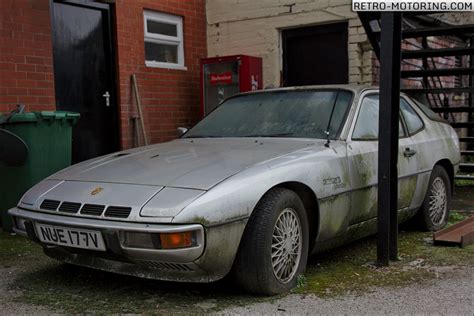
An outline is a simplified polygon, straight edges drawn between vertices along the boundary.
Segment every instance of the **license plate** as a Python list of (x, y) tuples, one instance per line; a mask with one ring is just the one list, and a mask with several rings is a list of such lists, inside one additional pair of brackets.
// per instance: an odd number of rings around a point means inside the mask
[(36, 233), (41, 242), (49, 244), (53, 244), (70, 247), (103, 251), (107, 250), (101, 233), (98, 231), (74, 228), (51, 225), (36, 223)]

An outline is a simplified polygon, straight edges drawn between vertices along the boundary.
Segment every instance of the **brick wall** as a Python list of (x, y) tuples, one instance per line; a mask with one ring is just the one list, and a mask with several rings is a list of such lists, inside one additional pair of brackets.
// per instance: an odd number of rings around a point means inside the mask
[(41, 0), (29, 1), (23, 0), (0, 0), (0, 112), (10, 111), (19, 103), (27, 104), (27, 110), (50, 110), (55, 108), (54, 75), (53, 76), (51, 33), (49, 7), (49, 0)]
[[(132, 1), (118, 0), (116, 3), (118, 72), (120, 109), (120, 118), (122, 134), (122, 147), (127, 148), (134, 145), (134, 129), (131, 122), (130, 117), (136, 114), (136, 106), (132, 88), (130, 76), (136, 74), (148, 137), (152, 143), (167, 141), (176, 137), (176, 128), (180, 126), (189, 126), (195, 123), (199, 118), (200, 96), (199, 84), (200, 76), (199, 59), (206, 57), (206, 37), (205, 0), (188, 1), (184, 0), (170, 0), (156, 1), (148, 0)], [(183, 16), (184, 52), (186, 70), (155, 68), (145, 66), (143, 9), (158, 11)]]
[[(134, 130), (130, 120), (131, 116), (136, 115), (136, 106), (132, 91), (130, 77), (134, 72), (137, 77), (139, 93), (142, 103), (147, 133), (150, 143), (166, 141), (175, 138), (177, 126), (189, 126), (195, 123), (199, 117), (200, 96), (199, 85), (200, 74), (199, 59), (206, 57), (206, 41), (205, 0), (188, 1), (184, 0), (142, 1), (115, 0), (116, 31), (117, 79), (122, 148), (128, 148), (134, 145)], [(52, 55), (51, 22), (48, 0), (0, 0), (0, 112), (10, 111), (19, 103), (27, 104), (27, 110), (55, 110), (54, 76)], [(158, 11), (183, 16), (185, 66), (188, 70), (177, 70), (145, 67), (144, 46), (143, 13), (144, 9)]]
[(279, 86), (282, 67), (280, 35), (280, 30), (282, 29), (348, 21), (349, 25), (348, 51), (349, 57), (349, 83), (371, 83), (373, 78), (372, 63), (372, 50), (357, 14), (351, 10), (351, 0), (312, 1), (302, 0), (258, 1), (250, 0), (230, 0), (226, 1), (207, 1), (208, 52), (209, 57), (238, 54), (245, 54), (262, 57), (263, 61), (263, 68), (264, 86), (270, 85)]

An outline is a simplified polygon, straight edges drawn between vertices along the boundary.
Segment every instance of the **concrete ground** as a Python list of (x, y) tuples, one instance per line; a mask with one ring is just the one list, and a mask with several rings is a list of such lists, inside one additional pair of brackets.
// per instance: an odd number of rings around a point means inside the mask
[(307, 314), (316, 315), (320, 314), (355, 315), (384, 315), (388, 314), (409, 315), (419, 314), (428, 315), (474, 315), (474, 266), (465, 268), (444, 268), (443, 276), (426, 283), (418, 284), (418, 283), (403, 287), (371, 289), (369, 293), (357, 294), (348, 294), (335, 298), (320, 298), (314, 295), (290, 295), (272, 302), (257, 303), (249, 306), (225, 309), (223, 313), (236, 314)]

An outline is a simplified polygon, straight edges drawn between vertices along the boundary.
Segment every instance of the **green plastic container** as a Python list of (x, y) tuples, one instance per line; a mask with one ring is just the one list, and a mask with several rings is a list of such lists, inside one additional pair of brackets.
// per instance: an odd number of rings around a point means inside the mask
[[(72, 127), (78, 120), (81, 114), (77, 113), (60, 111), (43, 111), (39, 112), (30, 112), (19, 114), (13, 114), (6, 123), (0, 124), (0, 128), (7, 130), (15, 134), (22, 139), (27, 145), (29, 149), (28, 157), (24, 165), (18, 167), (8, 166), (0, 161), (0, 210), (2, 226), (5, 231), (12, 231), (12, 218), (6, 213), (9, 209), (17, 205), (22, 195), (31, 187), (48, 176), (70, 165), (71, 158)], [(0, 113), (0, 122), (3, 116)]]

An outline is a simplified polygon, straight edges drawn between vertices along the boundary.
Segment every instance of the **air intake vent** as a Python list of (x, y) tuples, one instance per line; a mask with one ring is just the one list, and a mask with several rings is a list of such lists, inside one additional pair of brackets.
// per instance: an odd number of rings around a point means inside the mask
[(109, 206), (106, 211), (105, 214), (106, 217), (125, 218), (127, 218), (129, 215), (131, 211), (131, 207), (111, 206)]
[(162, 270), (168, 270), (179, 271), (188, 272), (193, 271), (193, 268), (186, 264), (176, 263), (160, 262), (156, 261), (152, 261), (142, 260), (144, 261), (139, 261), (140, 265), (147, 266), (151, 268)]
[(81, 206), (81, 203), (67, 202), (63, 202), (59, 208), (60, 213), (61, 212), (72, 213), (77, 213), (79, 210)]
[(40, 207), (42, 209), (47, 210), (56, 211), (60, 203), (60, 201), (54, 200), (45, 199), (42, 203)]
[(104, 205), (90, 204), (85, 204), (82, 208), (80, 212), (81, 214), (85, 215), (100, 216), (103, 212), (105, 208), (105, 206)]

